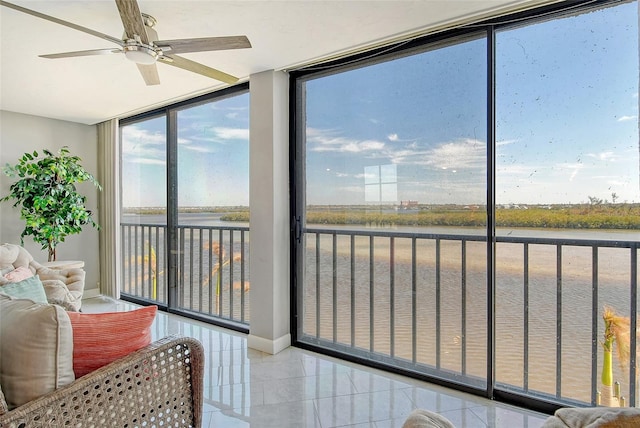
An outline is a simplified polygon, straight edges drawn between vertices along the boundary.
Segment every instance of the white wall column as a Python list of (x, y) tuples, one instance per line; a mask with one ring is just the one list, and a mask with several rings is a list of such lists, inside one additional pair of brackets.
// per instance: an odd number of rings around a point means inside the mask
[(248, 347), (272, 354), (277, 353), (291, 344), (290, 328), (289, 191), (289, 171), (288, 150), (289, 144), (288, 73), (267, 71), (250, 75), (250, 277), (251, 285), (250, 300), (251, 314)]
[(98, 177), (103, 189), (99, 198), (99, 214), (101, 229), (99, 233), (100, 281), (99, 293), (118, 299), (120, 296), (119, 284), (120, 280), (120, 268), (121, 244), (118, 238), (120, 229), (120, 213), (119, 180), (120, 171), (119, 164), (119, 142), (118, 119), (114, 119), (97, 124), (98, 140)]

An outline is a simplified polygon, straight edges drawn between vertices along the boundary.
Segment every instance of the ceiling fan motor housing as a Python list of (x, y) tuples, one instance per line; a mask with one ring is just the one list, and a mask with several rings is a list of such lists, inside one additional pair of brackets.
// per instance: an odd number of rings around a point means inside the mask
[(159, 55), (157, 51), (153, 47), (134, 40), (128, 40), (123, 48), (126, 58), (138, 64), (150, 65), (155, 63)]
[[(123, 50), (127, 59), (138, 64), (149, 65), (154, 64), (158, 58), (162, 54), (162, 50), (154, 46), (153, 43), (158, 39), (157, 32), (152, 27), (156, 22), (154, 18), (149, 15), (143, 14), (147, 36), (150, 43), (149, 45), (142, 43), (138, 35), (134, 36), (136, 38), (126, 40)], [(126, 38), (126, 33), (122, 38)]]

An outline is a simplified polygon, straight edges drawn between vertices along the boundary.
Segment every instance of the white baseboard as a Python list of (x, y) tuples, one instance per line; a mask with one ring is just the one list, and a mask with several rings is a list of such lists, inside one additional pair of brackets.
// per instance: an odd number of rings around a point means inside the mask
[(82, 299), (86, 299), (93, 298), (97, 297), (101, 295), (100, 291), (98, 288), (94, 288), (94, 289), (85, 290), (83, 293)]
[(249, 348), (261, 351), (269, 354), (274, 355), (285, 349), (291, 345), (291, 335), (289, 334), (284, 335), (279, 338), (272, 340), (249, 334), (247, 343)]

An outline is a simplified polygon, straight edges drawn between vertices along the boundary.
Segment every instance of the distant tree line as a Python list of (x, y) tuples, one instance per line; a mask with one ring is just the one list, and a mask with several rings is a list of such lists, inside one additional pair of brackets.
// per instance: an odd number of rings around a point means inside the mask
[[(496, 227), (553, 228), (584, 229), (640, 229), (640, 204), (618, 204), (590, 203), (575, 205), (549, 206), (545, 207), (537, 206), (520, 209), (496, 208)], [(447, 209), (423, 209), (411, 211), (386, 212), (378, 208), (360, 206), (352, 209), (343, 206), (339, 209), (324, 207), (309, 207), (306, 214), (306, 223), (312, 224), (399, 226), (436, 226), (481, 227), (486, 225), (487, 218), (484, 209), (455, 207), (451, 206)], [(248, 207), (245, 211), (239, 211), (221, 216), (222, 221), (249, 222)]]

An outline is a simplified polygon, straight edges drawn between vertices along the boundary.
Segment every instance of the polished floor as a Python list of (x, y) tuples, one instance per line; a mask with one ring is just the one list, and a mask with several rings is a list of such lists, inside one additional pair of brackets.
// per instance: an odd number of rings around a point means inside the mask
[[(153, 327), (154, 339), (174, 334), (196, 337), (203, 343), (206, 355), (204, 387), (204, 427), (228, 428), (243, 427), (307, 427), (400, 428), (408, 414), (415, 408), (423, 408), (439, 413), (447, 418), (457, 427), (540, 427), (548, 416), (411, 379), (291, 347), (276, 355), (270, 355), (247, 348), (246, 335), (173, 315), (159, 312)], [(136, 305), (99, 297), (85, 300), (83, 304), (83, 312), (107, 312), (132, 310)]]

